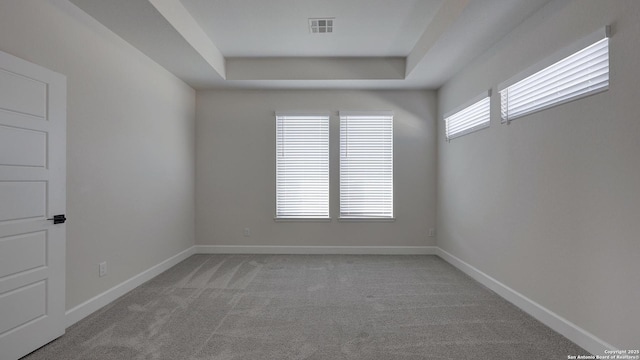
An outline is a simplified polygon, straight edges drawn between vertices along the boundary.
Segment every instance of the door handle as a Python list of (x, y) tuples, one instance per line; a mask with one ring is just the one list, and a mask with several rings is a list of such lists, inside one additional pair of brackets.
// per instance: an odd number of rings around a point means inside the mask
[(48, 218), (47, 220), (53, 220), (53, 223), (56, 224), (63, 224), (65, 223), (67, 219), (65, 216), (65, 214), (59, 214), (61, 215), (56, 215), (52, 218)]

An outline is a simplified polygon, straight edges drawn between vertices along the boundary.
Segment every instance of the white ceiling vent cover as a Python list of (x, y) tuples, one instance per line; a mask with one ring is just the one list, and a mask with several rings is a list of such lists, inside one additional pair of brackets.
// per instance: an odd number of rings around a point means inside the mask
[(309, 18), (309, 33), (333, 33), (333, 24), (334, 18)]

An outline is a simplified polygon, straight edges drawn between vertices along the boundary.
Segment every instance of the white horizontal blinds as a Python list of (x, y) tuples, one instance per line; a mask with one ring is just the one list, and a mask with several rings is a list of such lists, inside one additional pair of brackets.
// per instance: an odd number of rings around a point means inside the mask
[(381, 113), (362, 113), (340, 112), (340, 218), (393, 218), (393, 114), (389, 112)]
[(329, 115), (288, 115), (276, 114), (276, 218), (329, 218)]
[(451, 139), (488, 127), (490, 124), (490, 97), (487, 96), (479, 101), (445, 118), (446, 132), (447, 139)]
[(500, 91), (501, 97), (501, 109), (503, 122), (512, 120), (516, 118), (572, 100), (602, 91), (607, 90), (609, 85), (609, 39), (605, 38), (530, 76)]

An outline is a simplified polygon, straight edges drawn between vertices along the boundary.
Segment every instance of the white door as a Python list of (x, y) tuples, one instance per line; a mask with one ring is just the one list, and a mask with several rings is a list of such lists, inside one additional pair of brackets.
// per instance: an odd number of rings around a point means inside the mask
[(66, 193), (66, 77), (0, 51), (0, 360), (15, 360), (44, 345), (64, 333), (65, 296), (65, 253), (66, 231), (64, 223), (56, 224), (46, 218), (65, 213)]

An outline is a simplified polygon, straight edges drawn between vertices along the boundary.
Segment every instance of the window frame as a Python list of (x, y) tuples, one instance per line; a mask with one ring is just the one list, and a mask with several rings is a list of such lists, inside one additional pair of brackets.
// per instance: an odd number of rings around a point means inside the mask
[[(339, 177), (338, 181), (339, 187), (339, 196), (338, 221), (343, 222), (392, 222), (396, 220), (395, 215), (396, 215), (395, 186), (395, 136), (394, 132), (395, 122), (395, 115), (393, 111), (386, 110), (378, 111), (348, 111), (342, 110), (338, 112), (340, 122), (339, 127), (340, 138), (339, 141)], [(342, 126), (343, 122), (343, 118), (349, 116), (386, 116), (391, 117), (391, 203), (391, 216), (343, 216), (343, 210), (342, 187), (343, 165), (342, 150), (343, 142), (342, 140), (343, 130)]]
[[(331, 113), (327, 111), (276, 111), (274, 118), (275, 120), (274, 133), (274, 215), (273, 219), (277, 222), (331, 222), (331, 144), (331, 138), (330, 134), (331, 122)], [(279, 117), (285, 117), (288, 116), (301, 116), (299, 117), (310, 116), (325, 117), (327, 122), (327, 210), (327, 217), (310, 215), (290, 216), (279, 216), (278, 205), (278, 164), (279, 160), (278, 155), (278, 125)]]

